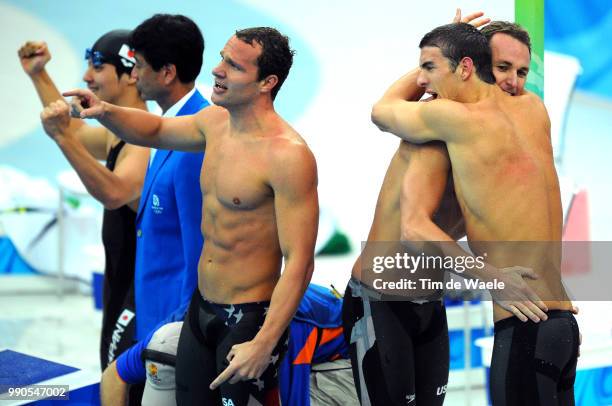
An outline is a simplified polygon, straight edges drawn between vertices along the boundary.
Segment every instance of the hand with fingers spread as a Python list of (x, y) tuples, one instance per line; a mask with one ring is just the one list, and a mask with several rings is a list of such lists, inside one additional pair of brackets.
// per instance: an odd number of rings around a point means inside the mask
[(42, 112), (40, 116), (45, 132), (56, 141), (61, 137), (68, 136), (70, 135), (68, 130), (70, 125), (69, 105), (63, 100), (61, 99), (49, 104)]
[(461, 9), (457, 7), (456, 14), (453, 20), (453, 23), (466, 23), (478, 28), (487, 24), (492, 20), (486, 17), (481, 18), (484, 14), (484, 12), (475, 12), (466, 16), (462, 18)]
[(214, 390), (223, 383), (229, 380), (229, 384), (234, 384), (240, 381), (255, 379), (259, 378), (265, 371), (271, 362), (271, 357), (274, 346), (267, 345), (254, 339), (250, 341), (232, 346), (230, 351), (227, 356), (229, 363), (228, 367), (210, 384), (210, 389)]
[(492, 297), (495, 302), (504, 309), (512, 313), (519, 319), (524, 322), (530, 319), (535, 322), (544, 321), (548, 318), (545, 312), (549, 310), (545, 304), (525, 282), (523, 278), (528, 278), (534, 280), (538, 278), (537, 274), (531, 269), (519, 266), (498, 269), (502, 275), (499, 277), (500, 282), (504, 282), (505, 287), (503, 291), (490, 290)]
[(98, 119), (104, 116), (104, 104), (94, 93), (87, 89), (74, 89), (61, 94), (66, 97), (73, 96), (71, 100), (71, 115), (75, 118), (89, 118)]
[(30, 76), (34, 76), (42, 72), (51, 58), (51, 55), (45, 42), (32, 41), (28, 41), (18, 50), (18, 54), (23, 70)]

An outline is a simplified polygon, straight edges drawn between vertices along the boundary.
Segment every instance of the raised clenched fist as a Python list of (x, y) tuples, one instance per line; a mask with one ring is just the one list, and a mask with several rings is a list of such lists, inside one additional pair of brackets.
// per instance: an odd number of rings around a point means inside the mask
[(26, 73), (31, 76), (38, 74), (44, 69), (47, 62), (52, 58), (45, 42), (28, 41), (18, 50), (18, 54), (22, 67)]

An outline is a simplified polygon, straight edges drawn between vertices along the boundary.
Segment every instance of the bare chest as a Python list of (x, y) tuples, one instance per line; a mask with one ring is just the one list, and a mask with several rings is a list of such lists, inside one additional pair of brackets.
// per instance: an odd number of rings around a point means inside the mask
[(256, 142), (243, 143), (225, 137), (207, 146), (202, 171), (201, 183), (205, 206), (218, 205), (235, 210), (254, 210), (269, 200), (272, 196), (272, 191), (268, 184), (268, 166), (264, 148)]

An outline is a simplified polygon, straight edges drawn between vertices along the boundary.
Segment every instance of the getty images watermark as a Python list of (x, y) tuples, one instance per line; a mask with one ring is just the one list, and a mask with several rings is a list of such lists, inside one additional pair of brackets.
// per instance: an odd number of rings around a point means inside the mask
[[(397, 278), (397, 275), (385, 278), (372, 278), (372, 288), (380, 290), (443, 290), (504, 289), (505, 283), (496, 279), (486, 282), (476, 279), (440, 280), (440, 276), (446, 271), (461, 274), (467, 271), (474, 270), (483, 271), (486, 266), (487, 252), (480, 255), (459, 255), (455, 256), (445, 255), (429, 255), (422, 252), (416, 256), (405, 252), (396, 252), (392, 255), (371, 256), (370, 270), (375, 274), (380, 274), (392, 272), (402, 272), (411, 276)], [(414, 277), (418, 270), (419, 274), (428, 275), (433, 271), (439, 273), (433, 277)]]
[[(540, 299), (546, 301), (582, 300), (607, 301), (612, 299), (612, 242), (570, 241), (462, 241), (458, 242), (442, 241), (403, 242), (399, 241), (375, 242), (363, 243), (360, 261), (361, 275), (359, 279), (367, 287), (385, 296), (383, 300), (400, 300), (421, 301), (446, 294), (458, 297), (479, 297), (489, 301), (491, 293), (495, 292), (496, 300), (511, 300), (522, 297), (522, 289), (529, 289), (535, 292)], [(517, 276), (522, 278), (525, 284), (521, 284)]]

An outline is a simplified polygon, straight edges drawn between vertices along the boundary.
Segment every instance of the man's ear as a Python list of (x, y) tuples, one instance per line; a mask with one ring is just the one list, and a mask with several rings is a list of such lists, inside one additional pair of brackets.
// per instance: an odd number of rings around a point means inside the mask
[(176, 77), (177, 79), (177, 76), (176, 65), (172, 64), (167, 64), (161, 67), (161, 69), (163, 73), (163, 82), (166, 86), (173, 82)]
[(473, 60), (469, 57), (463, 57), (459, 63), (459, 67), (462, 80), (466, 80), (470, 78), (470, 77), (474, 72), (474, 65)]
[(274, 87), (278, 84), (279, 80), (277, 76), (275, 75), (269, 75), (261, 81), (260, 90), (264, 93), (271, 92)]
[(127, 80), (128, 85), (135, 85), (137, 82), (137, 77), (131, 74), (131, 71), (130, 74), (127, 74), (128, 77)]
[(120, 84), (130, 86), (135, 85), (137, 81), (137, 78), (130, 72), (128, 73), (121, 73), (119, 77), (118, 78)]

